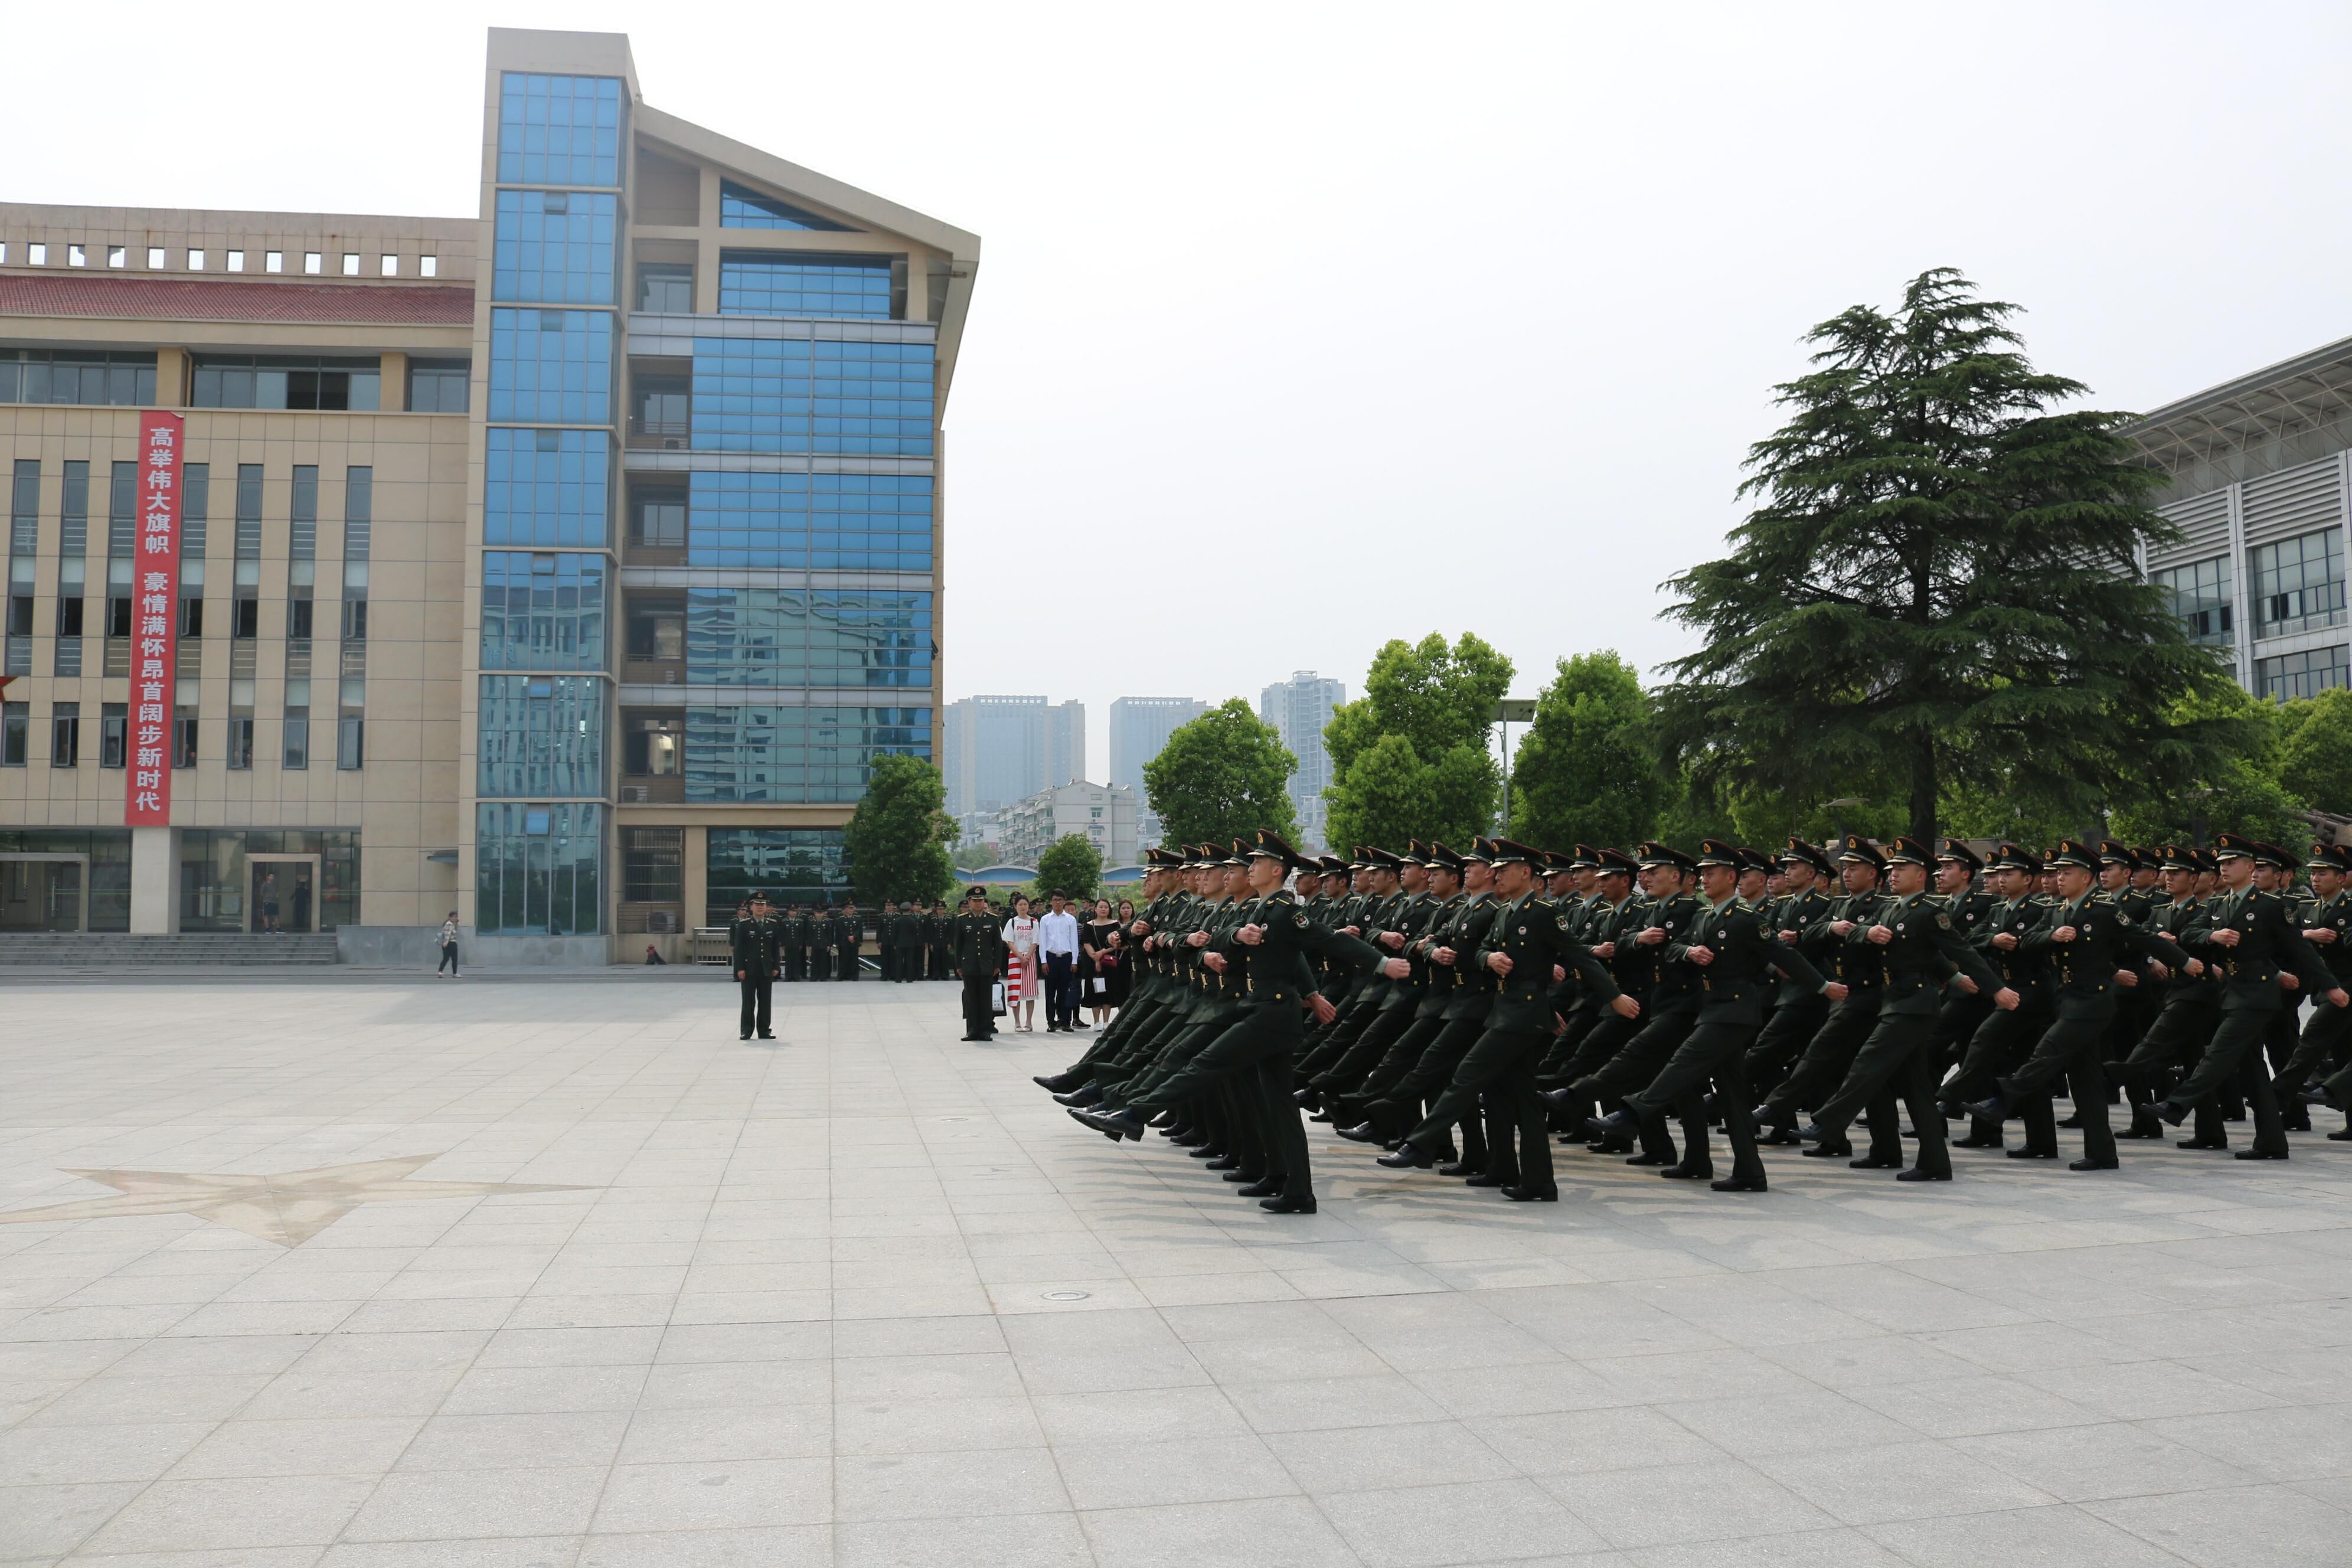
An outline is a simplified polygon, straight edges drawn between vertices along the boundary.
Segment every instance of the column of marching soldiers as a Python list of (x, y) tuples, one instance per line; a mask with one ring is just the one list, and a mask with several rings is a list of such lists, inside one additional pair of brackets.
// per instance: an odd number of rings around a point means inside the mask
[[(2252, 1120), (2240, 1160), (2284, 1160), (2313, 1104), (2352, 1108), (2352, 1001), (2330, 967), (2352, 974), (2352, 847), (2315, 844), (2305, 861), (2263, 841), (2225, 832), (2211, 849), (2065, 841), (2048, 850), (1847, 837), (1826, 849), (1793, 837), (1777, 857), (1709, 838), (1694, 856), (1660, 844), (1555, 853), (1499, 838), (1309, 858), (1265, 832), (1255, 842), (1153, 851), (1133, 936), (1143, 960), (1129, 1005), (1078, 1062), (1038, 1081), (1083, 1124), (1118, 1141), (1158, 1131), (1277, 1213), (1315, 1210), (1302, 1110), (1396, 1170), (1430, 1169), (1516, 1201), (1557, 1201), (1552, 1141), (1727, 1193), (1768, 1189), (1758, 1144), (1804, 1144), (1802, 1155), (1916, 1183), (1951, 1180), (1953, 1144), (2034, 1163), (2060, 1159), (2059, 1129), (2080, 1129), (2079, 1173), (2117, 1169), (2119, 1140), (2157, 1140), (2194, 1119), (2184, 1150), (2231, 1151), (2230, 1123)], [(1727, 1134), (1731, 1170), (1717, 1180), (1710, 1132)]]

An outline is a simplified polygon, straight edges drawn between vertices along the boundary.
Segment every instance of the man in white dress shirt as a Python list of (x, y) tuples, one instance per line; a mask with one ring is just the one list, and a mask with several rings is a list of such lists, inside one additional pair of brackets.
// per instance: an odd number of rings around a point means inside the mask
[(1048, 1018), (1048, 1031), (1073, 1032), (1078, 1000), (1076, 964), (1079, 948), (1079, 921), (1068, 906), (1065, 891), (1057, 888), (1051, 891), (1051, 910), (1039, 922), (1039, 951), (1044, 972), (1042, 981)]

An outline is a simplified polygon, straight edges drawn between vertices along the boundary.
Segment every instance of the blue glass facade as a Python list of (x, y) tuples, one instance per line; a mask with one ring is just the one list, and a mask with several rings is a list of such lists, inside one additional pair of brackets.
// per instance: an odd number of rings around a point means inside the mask
[(602, 431), (517, 429), (493, 426), (486, 432), (485, 538), (487, 544), (602, 548), (608, 544), (610, 437)]
[(849, 226), (824, 217), (781, 200), (752, 191), (731, 181), (722, 180), (720, 186), (720, 227), (745, 229), (817, 231), (845, 231)]
[(498, 171), (499, 184), (620, 186), (624, 118), (623, 83), (617, 79), (507, 72), (501, 76)]
[(617, 196), (601, 192), (498, 191), (493, 263), (493, 300), (506, 301), (610, 305), (615, 301)]
[(488, 416), (493, 421), (584, 425), (611, 424), (614, 318), (604, 311), (494, 309), (492, 312)]
[(736, 906), (760, 891), (780, 906), (848, 903), (852, 898), (851, 868), (842, 828), (729, 828), (709, 830), (706, 923), (722, 925), (731, 921)]
[(696, 339), (691, 399), (692, 447), (695, 450), (928, 457), (933, 455), (935, 347), (929, 342), (705, 338)]
[(743, 587), (688, 590), (686, 646), (688, 685), (859, 687), (928, 687), (932, 659), (932, 595), (865, 590), (789, 590)]
[(480, 666), (483, 669), (600, 671), (605, 668), (606, 560), (594, 554), (488, 551), (483, 556)]
[(697, 471), (689, 477), (688, 563), (693, 565), (798, 570), (875, 570), (929, 572), (933, 563), (934, 479), (919, 475), (812, 474)]
[(720, 314), (889, 320), (891, 316), (892, 265), (890, 257), (795, 256), (751, 251), (721, 252), (719, 308)]
[(686, 710), (685, 797), (689, 803), (714, 802), (856, 804), (864, 792), (873, 757), (887, 752), (933, 757), (932, 710), (929, 708), (810, 708), (748, 706), (689, 707)]
[(480, 675), (477, 795), (487, 797), (602, 796), (604, 793), (603, 767), (606, 686), (594, 677), (497, 675)]
[(601, 931), (603, 900), (600, 872), (604, 810), (599, 805), (584, 804), (534, 805), (483, 802), (478, 805), (476, 834), (476, 927), (483, 934), (593, 934)]

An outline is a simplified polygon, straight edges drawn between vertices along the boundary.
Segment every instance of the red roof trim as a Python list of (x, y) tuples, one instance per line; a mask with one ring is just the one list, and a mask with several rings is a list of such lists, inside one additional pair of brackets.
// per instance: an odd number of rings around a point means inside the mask
[(39, 276), (13, 271), (0, 274), (0, 315), (190, 321), (239, 321), (299, 324), (469, 325), (474, 319), (475, 291), (470, 285), (401, 285), (293, 281), (238, 281), (185, 279)]

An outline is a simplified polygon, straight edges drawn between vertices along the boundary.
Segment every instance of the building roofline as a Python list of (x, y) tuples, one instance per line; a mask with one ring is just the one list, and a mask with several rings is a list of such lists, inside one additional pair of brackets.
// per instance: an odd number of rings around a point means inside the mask
[(2210, 408), (2224, 405), (2325, 367), (2339, 363), (2352, 364), (2352, 337), (2346, 337), (2189, 395), (2146, 413), (2126, 427), (2124, 434), (2133, 437)]

